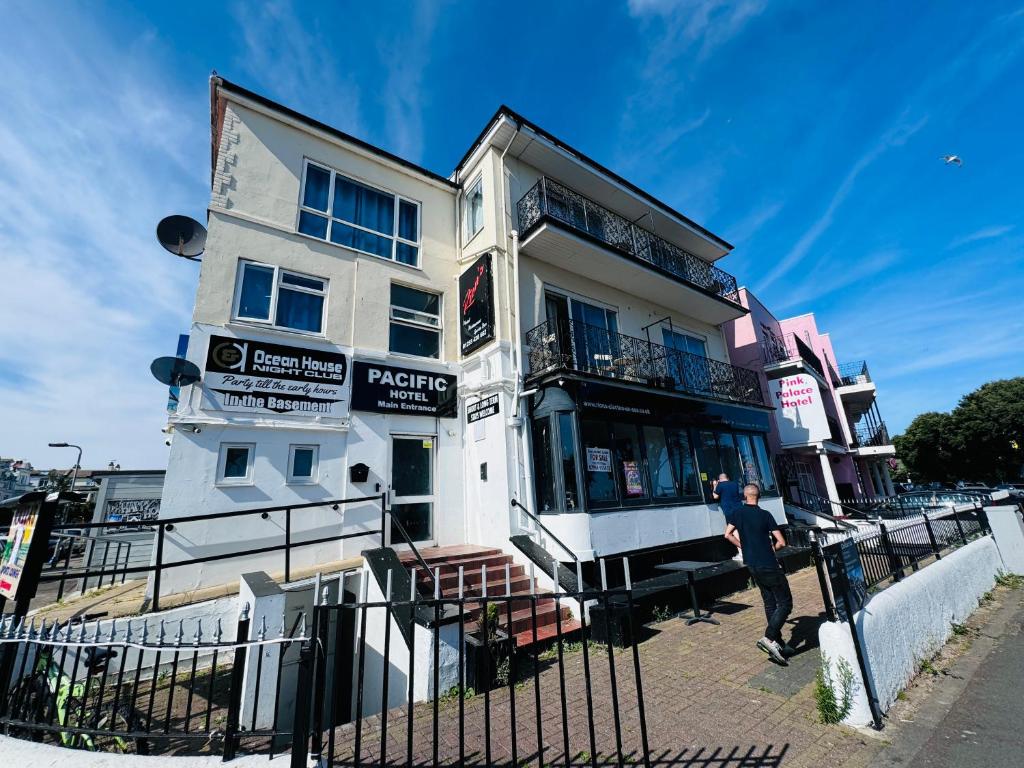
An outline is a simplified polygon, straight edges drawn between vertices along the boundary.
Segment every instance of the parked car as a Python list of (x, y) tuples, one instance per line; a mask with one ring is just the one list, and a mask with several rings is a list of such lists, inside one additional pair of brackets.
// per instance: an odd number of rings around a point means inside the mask
[(1012, 499), (1020, 501), (1024, 499), (1024, 483), (1002, 483), (996, 486), (996, 490), (1003, 490), (1007, 492)]
[(991, 492), (992, 489), (988, 486), (982, 483), (962, 481), (959, 481), (956, 485), (956, 490), (960, 491)]

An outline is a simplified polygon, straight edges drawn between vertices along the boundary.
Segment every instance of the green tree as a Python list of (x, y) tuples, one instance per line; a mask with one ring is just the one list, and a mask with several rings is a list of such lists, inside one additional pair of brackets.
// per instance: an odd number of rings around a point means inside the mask
[(951, 414), (955, 427), (952, 437), (954, 451), (963, 468), (963, 476), (967, 479), (979, 479), (991, 482), (1019, 480), (1024, 461), (1024, 377), (991, 382), (963, 397)]
[(1014, 481), (1024, 477), (1024, 377), (990, 382), (963, 397), (950, 413), (931, 412), (918, 415), (903, 434), (894, 438), (897, 453), (915, 481), (951, 481), (962, 480), (990, 482)]
[(948, 482), (955, 479), (958, 472), (956, 464), (956, 453), (953, 442), (953, 434), (955, 430), (954, 420), (950, 414), (938, 412), (928, 412), (919, 415), (913, 420), (904, 433), (894, 438), (894, 444), (898, 455), (910, 474), (911, 478), (916, 481), (937, 481)]

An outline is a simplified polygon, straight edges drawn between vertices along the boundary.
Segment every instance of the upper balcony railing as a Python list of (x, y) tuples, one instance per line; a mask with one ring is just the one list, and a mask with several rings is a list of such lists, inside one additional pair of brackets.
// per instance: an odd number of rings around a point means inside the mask
[(754, 371), (687, 352), (676, 350), (641, 339), (613, 332), (600, 327), (572, 321), (556, 322), (547, 321), (527, 332), (526, 341), (529, 348), (530, 378), (555, 370), (568, 371), (644, 385), (649, 387), (724, 400), (763, 405), (764, 398), (758, 374)]
[(557, 221), (597, 240), (630, 257), (643, 262), (695, 287), (735, 304), (739, 304), (737, 281), (734, 277), (715, 266), (646, 230), (561, 184), (543, 176), (517, 203), (520, 232), (525, 233), (546, 218)]
[(854, 439), (856, 447), (871, 447), (887, 445), (891, 445), (891, 440), (888, 434), (886, 426), (884, 422), (879, 424), (859, 424), (855, 426), (854, 433)]
[(820, 358), (799, 336), (793, 333), (787, 333), (781, 336), (765, 334), (765, 339), (761, 345), (764, 362), (769, 365), (798, 359), (802, 360), (824, 378), (825, 374)]
[(839, 373), (841, 380), (843, 386), (868, 383), (872, 381), (868, 368), (865, 361), (855, 361), (853, 362), (841, 363), (839, 367)]

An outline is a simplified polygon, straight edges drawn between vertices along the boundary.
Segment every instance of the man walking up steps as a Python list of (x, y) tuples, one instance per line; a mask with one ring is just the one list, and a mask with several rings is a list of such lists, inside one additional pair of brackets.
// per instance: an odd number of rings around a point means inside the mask
[(757, 647), (766, 653), (777, 664), (788, 666), (787, 655), (792, 655), (793, 651), (788, 645), (783, 645), (781, 630), (793, 607), (792, 597), (786, 576), (775, 555), (786, 543), (779, 525), (768, 511), (758, 506), (760, 491), (756, 484), (747, 484), (743, 489), (745, 504), (734, 512), (725, 532), (725, 538), (742, 550), (743, 559), (761, 592), (767, 619), (767, 625), (764, 637), (757, 641)]

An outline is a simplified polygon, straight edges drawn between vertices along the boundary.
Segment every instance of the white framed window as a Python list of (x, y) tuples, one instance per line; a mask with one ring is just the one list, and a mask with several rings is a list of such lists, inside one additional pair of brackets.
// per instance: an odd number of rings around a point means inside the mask
[(219, 451), (217, 478), (217, 485), (251, 485), (253, 481), (253, 469), (255, 450), (255, 444), (249, 443), (221, 443)]
[(466, 242), (472, 239), (483, 227), (483, 180), (481, 176), (470, 186), (465, 198)]
[(389, 351), (393, 353), (438, 359), (440, 355), (442, 327), (441, 298), (439, 294), (424, 291), (392, 282), (390, 301)]
[(323, 332), (324, 319), (329, 280), (308, 275), (261, 263), (240, 260), (237, 278), (233, 319), (263, 324), (282, 329), (319, 334)]
[(287, 480), (288, 484), (314, 484), (318, 481), (319, 445), (291, 445), (289, 451)]
[(346, 176), (330, 168), (305, 160), (304, 165), (297, 229), (301, 233), (361, 252), (412, 266), (419, 266), (420, 238), (420, 203), (392, 192), (374, 187)]

